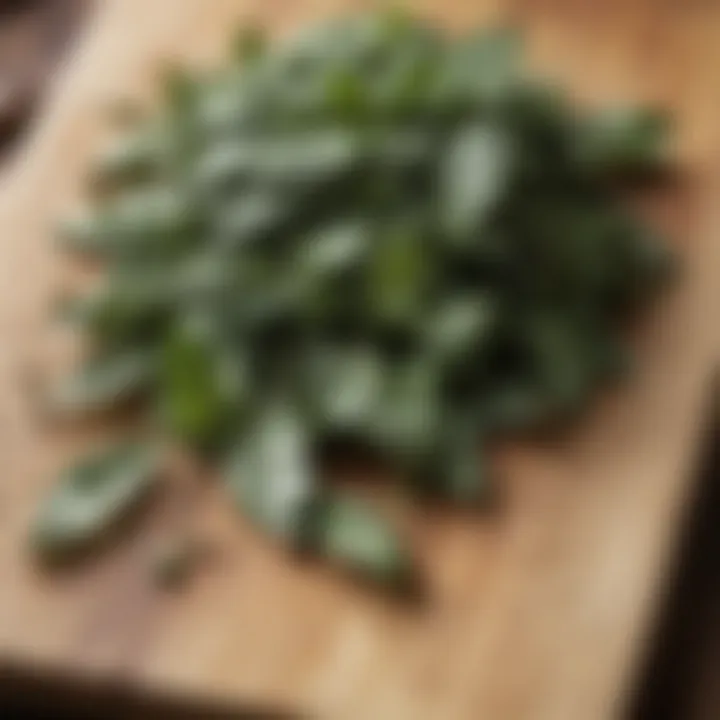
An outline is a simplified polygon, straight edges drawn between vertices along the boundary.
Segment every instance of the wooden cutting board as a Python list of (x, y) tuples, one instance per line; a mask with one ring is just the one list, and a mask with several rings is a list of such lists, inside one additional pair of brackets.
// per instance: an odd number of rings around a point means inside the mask
[[(677, 121), (680, 180), (649, 209), (654, 221), (671, 233), (684, 258), (683, 282), (636, 329), (639, 371), (628, 385), (606, 395), (572, 433), (543, 446), (519, 443), (496, 452), (503, 499), (499, 508), (477, 517), (428, 512), (412, 521), (430, 592), (425, 608), (397, 607), (320, 569), (300, 566), (256, 536), (212, 485), (193, 494), (180, 480), (125, 540), (76, 571), (51, 576), (36, 569), (26, 551), (25, 538), (33, 514), (63, 461), (97, 434), (46, 428), (33, 409), (34, 376), (64, 367), (74, 349), (48, 328), (51, 300), (76, 272), (52, 248), (52, 224), (81, 196), (90, 159), (111, 132), (105, 110), (117, 97), (148, 97), (166, 60), (176, 57), (203, 64), (221, 56), (231, 30), (248, 16), (264, 21), (278, 34), (351, 4), (337, 0), (107, 0), (102, 3), (0, 194), (0, 659), (4, 663), (117, 681), (171, 693), (306, 710), (311, 717), (361, 719), (607, 720), (619, 714), (645, 644), (691, 485), (690, 471), (716, 350), (720, 291), (720, 82), (720, 3), (685, 0), (515, 0), (425, 0), (417, 8), (457, 29), (511, 19), (526, 29), (533, 64), (586, 100), (653, 100), (671, 108)], [(190, 507), (192, 519), (221, 547), (218, 556), (181, 595), (165, 595), (147, 580), (147, 549)]]

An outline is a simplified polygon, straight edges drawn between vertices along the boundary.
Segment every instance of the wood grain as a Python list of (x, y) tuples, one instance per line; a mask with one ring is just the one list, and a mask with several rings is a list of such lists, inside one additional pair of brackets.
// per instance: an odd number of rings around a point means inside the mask
[(76, 572), (50, 576), (36, 570), (23, 545), (32, 514), (65, 458), (101, 433), (63, 433), (43, 427), (32, 407), (27, 368), (58, 372), (75, 353), (74, 344), (50, 331), (49, 308), (58, 288), (77, 277), (71, 265), (52, 250), (52, 227), (60, 213), (81, 198), (89, 160), (111, 132), (103, 112), (117, 96), (151, 97), (159, 72), (170, 57), (202, 64), (221, 57), (230, 29), (249, 16), (267, 23), (280, 35), (308, 19), (363, 3), (334, 0), (105, 0), (0, 195), (0, 458), (0, 657), (6, 661), (62, 668), (86, 677), (113, 678), (136, 686), (247, 703), (280, 704), (323, 718), (601, 720), (619, 716), (655, 610), (668, 557), (683, 515), (694, 452), (719, 337), (714, 309), (720, 307), (720, 163), (720, 3), (685, 0), (515, 0), (426, 0), (413, 5), (457, 30), (479, 22), (517, 21), (527, 32), (534, 67), (566, 85), (583, 101), (646, 99), (668, 106), (676, 119), (680, 181), (648, 208), (653, 220), (670, 232), (685, 259), (682, 283), (634, 331), (640, 368), (630, 384), (606, 396), (573, 433), (544, 446), (517, 444), (496, 450), (504, 501), (500, 509), (479, 519), (427, 512), (412, 521), (431, 593), (427, 608), (406, 610), (348, 585), (321, 569), (302, 567), (254, 535), (212, 485), (190, 498), (195, 522), (215, 538), (224, 552), (182, 596), (168, 597), (148, 583), (144, 560), (149, 545), (174, 521), (172, 493), (165, 494), (127, 540)]

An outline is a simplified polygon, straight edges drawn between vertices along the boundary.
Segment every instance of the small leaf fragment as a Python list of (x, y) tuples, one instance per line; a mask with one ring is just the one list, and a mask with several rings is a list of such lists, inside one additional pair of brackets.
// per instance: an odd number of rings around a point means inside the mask
[(205, 554), (206, 546), (194, 537), (184, 535), (177, 537), (169, 538), (153, 551), (150, 568), (153, 579), (157, 585), (168, 590), (176, 590), (185, 584)]
[(68, 380), (54, 389), (49, 398), (50, 410), (62, 413), (88, 413), (115, 407), (143, 392), (150, 384), (155, 376), (156, 364), (156, 354), (149, 351), (139, 350), (120, 354), (114, 354), (94, 360), (89, 363)]
[(148, 178), (160, 170), (164, 154), (167, 150), (160, 128), (154, 128), (142, 132), (138, 132), (114, 141), (99, 159), (97, 175), (102, 182), (126, 183), (138, 181)]
[(622, 107), (600, 111), (593, 115), (579, 127), (577, 139), (577, 150), (579, 161), (595, 172), (613, 174), (654, 170), (667, 163), (668, 151), (669, 120), (664, 114), (642, 108)]
[(143, 500), (155, 486), (159, 469), (158, 454), (154, 448), (144, 445), (124, 443), (94, 454), (63, 473), (58, 484), (41, 508), (32, 528), (32, 542), (41, 555), (50, 559), (63, 557), (90, 547), (115, 526)]
[(148, 256), (154, 252), (166, 253), (186, 247), (189, 234), (196, 222), (190, 206), (179, 193), (171, 190), (146, 190), (129, 192), (97, 213), (79, 213), (64, 224), (61, 235), (61, 243), (73, 250), (84, 253), (123, 257), (138, 255)]
[(388, 521), (364, 501), (345, 495), (326, 493), (315, 501), (310, 513), (306, 533), (310, 549), (351, 572), (367, 579), (376, 581), (390, 588), (404, 589), (413, 581), (414, 569), (410, 554)]

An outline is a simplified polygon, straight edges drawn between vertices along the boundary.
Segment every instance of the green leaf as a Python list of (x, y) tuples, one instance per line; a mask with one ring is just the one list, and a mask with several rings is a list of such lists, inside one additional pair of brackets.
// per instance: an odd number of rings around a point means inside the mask
[(161, 413), (168, 430), (189, 443), (202, 445), (215, 441), (229, 430), (228, 425), (244, 413), (249, 390), (247, 370), (242, 357), (229, 356), (227, 347), (217, 335), (214, 323), (202, 313), (187, 318), (176, 330), (165, 348), (162, 381)]
[(350, 121), (357, 121), (362, 119), (366, 114), (369, 108), (369, 91), (358, 74), (350, 69), (340, 68), (330, 72), (326, 81), (326, 105), (330, 114), (343, 120)]
[(261, 73), (253, 72), (248, 75), (244, 70), (233, 67), (214, 82), (208, 85), (198, 99), (198, 106), (196, 110), (197, 125), (202, 136), (213, 138), (214, 142), (225, 141), (250, 130), (256, 130), (260, 124), (267, 121), (268, 112), (272, 109), (268, 89), (264, 86)]
[(386, 11), (366, 14), (350, 18), (336, 18), (320, 25), (311, 27), (300, 32), (280, 53), (287, 67), (294, 68), (300, 65), (314, 69), (339, 65), (359, 71), (370, 61), (392, 51), (411, 28), (411, 22), (402, 12)]
[(437, 310), (429, 319), (427, 330), (428, 352), (442, 363), (456, 364), (458, 361), (475, 356), (475, 351), (487, 344), (497, 320), (496, 302), (489, 295), (457, 295), (449, 298), (440, 304)]
[(65, 471), (54, 491), (42, 506), (32, 528), (32, 541), (35, 548), (45, 557), (51, 559), (59, 558), (90, 548), (136, 508), (154, 487), (158, 478), (159, 465), (156, 451), (148, 446), (123, 443), (98, 453)]
[(232, 248), (240, 248), (251, 247), (261, 243), (272, 237), (287, 221), (292, 207), (289, 199), (283, 198), (275, 193), (256, 191), (242, 196), (224, 207), (223, 212), (217, 220), (217, 231), (223, 245)]
[(502, 28), (497, 30), (482, 33), (468, 40), (461, 46), (460, 55), (464, 64), (474, 91), (480, 100), (495, 100), (515, 89), (519, 81), (522, 61), (522, 39), (515, 28)]
[(171, 189), (159, 189), (153, 190), (145, 189), (127, 192), (98, 214), (81, 214), (65, 223), (61, 239), (65, 245), (77, 251), (114, 256), (131, 256), (141, 254), (146, 257), (154, 252), (166, 253), (170, 251), (185, 248), (191, 239), (196, 220), (191, 207), (179, 193)]
[(127, 400), (135, 398), (149, 388), (155, 377), (156, 365), (156, 353), (144, 350), (124, 352), (94, 359), (78, 372), (56, 388), (51, 394), (49, 400), (51, 409), (63, 413), (82, 413), (95, 412), (117, 407)]
[(507, 190), (511, 176), (513, 154), (511, 141), (501, 129), (491, 125), (475, 123), (465, 126), (452, 137), (441, 164), (439, 182), (439, 210), (441, 227), (447, 233), (449, 241), (459, 247), (468, 247), (484, 230)]
[(196, 160), (203, 138), (199, 114), (204, 85), (208, 81), (180, 68), (170, 68), (165, 74), (165, 94), (167, 106), (165, 134), (170, 150), (166, 156), (165, 170), (168, 177), (176, 181), (183, 178)]
[(226, 466), (226, 478), (235, 500), (252, 521), (269, 533), (293, 543), (298, 541), (305, 508), (315, 492), (315, 478), (307, 424), (289, 404), (273, 401), (260, 413), (247, 435), (231, 454)]
[(379, 133), (378, 137), (370, 142), (370, 151), (371, 161), (385, 171), (400, 171), (418, 170), (434, 162), (437, 149), (437, 142), (431, 133), (415, 129), (394, 129)]
[(590, 391), (593, 372), (592, 359), (586, 355), (587, 349), (580, 330), (564, 317), (541, 316), (534, 319), (529, 325), (528, 338), (532, 360), (537, 379), (548, 399), (548, 409), (553, 408), (561, 413), (572, 412), (580, 408)]
[(83, 295), (65, 300), (61, 308), (61, 317), (72, 323), (83, 326), (101, 346), (113, 345), (138, 340), (155, 347), (161, 337), (160, 329), (168, 325), (184, 308), (201, 306), (209, 301), (224, 298), (234, 285), (238, 272), (233, 262), (226, 260), (221, 252), (208, 252), (179, 259), (173, 263), (160, 263), (154, 258), (142, 264), (139, 258), (113, 266), (110, 276), (105, 282)]
[(181, 115), (187, 113), (194, 104), (198, 96), (199, 88), (199, 82), (191, 73), (184, 69), (179, 67), (169, 67), (165, 69), (163, 79), (164, 91), (169, 106), (173, 109), (175, 113)]
[(253, 139), (249, 141), (220, 143), (213, 147), (200, 158), (197, 173), (198, 186), (210, 189), (220, 187), (242, 188), (243, 183), (249, 183), (261, 188), (282, 188), (312, 185), (325, 183), (349, 172), (360, 158), (360, 146), (355, 136), (343, 130), (304, 131), (266, 140)]
[(193, 169), (194, 182), (200, 192), (211, 193), (219, 193), (226, 189), (230, 191), (242, 190), (251, 179), (258, 152), (253, 143), (233, 141), (229, 140), (221, 143), (216, 143), (199, 156), (197, 167)]
[(447, 49), (447, 58), (437, 85), (436, 92), (438, 105), (450, 108), (492, 107), (512, 98), (520, 86), (522, 78), (521, 74), (522, 44), (519, 34), (511, 27), (490, 31), (484, 31), (461, 41)]
[(267, 38), (263, 30), (255, 25), (247, 25), (242, 27), (233, 43), (233, 55), (243, 64), (255, 63), (264, 56), (267, 50)]
[(412, 467), (422, 465), (436, 450), (438, 437), (442, 424), (442, 376), (436, 366), (429, 358), (421, 356), (412, 360), (398, 363), (388, 375), (381, 400), (376, 405), (371, 428), (371, 437), (374, 443), (393, 457)]
[(434, 33), (423, 33), (402, 43), (387, 61), (385, 67), (372, 80), (372, 103), (379, 115), (388, 115), (393, 118), (409, 118), (432, 109), (433, 95), (442, 71), (442, 48)]
[(491, 490), (488, 479), (478, 419), (459, 412), (457, 418), (445, 428), (445, 439), (441, 454), (443, 463), (440, 480), (443, 495), (454, 502), (464, 505), (475, 505), (487, 499)]
[(122, 281), (111, 281), (82, 296), (71, 298), (64, 302), (62, 309), (62, 317), (69, 322), (83, 327), (101, 347), (108, 347), (132, 341), (149, 339), (155, 335), (159, 324), (168, 311), (168, 302), (172, 297), (164, 286), (157, 287), (154, 293), (135, 292)]
[(131, 134), (117, 140), (107, 148), (98, 161), (98, 176), (101, 181), (113, 183), (127, 183), (138, 182), (152, 177), (160, 171), (167, 148), (162, 128), (152, 128)]
[(296, 267), (317, 282), (325, 277), (338, 275), (358, 266), (364, 259), (368, 252), (373, 234), (372, 224), (366, 220), (352, 218), (337, 221), (310, 234), (304, 243), (297, 248)]
[(314, 347), (306, 360), (308, 364), (308, 389), (310, 393), (309, 401), (314, 410), (318, 425), (325, 433), (363, 436), (376, 411), (382, 395), (386, 368), (378, 352), (372, 347), (360, 345), (334, 346), (329, 345)]
[(286, 183), (317, 183), (332, 180), (351, 171), (361, 156), (361, 149), (357, 137), (352, 133), (337, 129), (329, 129), (310, 133), (301, 133), (261, 148), (262, 158), (258, 159), (256, 171), (260, 179), (269, 182)]
[(316, 500), (309, 516), (308, 525), (305, 530), (310, 548), (320, 555), (358, 575), (398, 589), (406, 587), (412, 582), (414, 572), (411, 557), (397, 534), (383, 517), (368, 504), (360, 500), (344, 495), (326, 493)]
[(429, 246), (419, 229), (412, 224), (406, 225), (402, 223), (391, 227), (376, 240), (371, 251), (368, 284), (368, 304), (375, 318), (382, 324), (393, 326), (404, 326), (419, 319), (429, 298), (433, 279), (433, 263)]
[(666, 164), (669, 157), (668, 147), (669, 121), (667, 116), (657, 111), (633, 107), (623, 107), (600, 111), (581, 124), (577, 134), (577, 154), (581, 164), (597, 173), (610, 174), (654, 170)]
[(490, 433), (510, 433), (534, 428), (551, 414), (552, 405), (547, 392), (537, 385), (519, 377), (513, 381), (507, 380), (495, 383), (493, 388), (487, 391), (486, 396), (480, 401), (481, 407), (481, 415), (484, 428)]
[(372, 221), (353, 218), (345, 218), (329, 224), (309, 233), (295, 248), (288, 272), (295, 276), (301, 300), (303, 317), (311, 326), (326, 327), (343, 323), (351, 323), (361, 315), (361, 294), (359, 290), (375, 231)]

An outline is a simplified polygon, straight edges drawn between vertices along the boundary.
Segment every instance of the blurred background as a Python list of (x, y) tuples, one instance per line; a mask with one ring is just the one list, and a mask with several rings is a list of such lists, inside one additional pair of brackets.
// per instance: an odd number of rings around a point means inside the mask
[[(657, 621), (650, 653), (636, 682), (636, 694), (627, 715), (628, 719), (669, 720), (712, 720), (720, 718), (720, 460), (719, 425), (717, 416), (709, 426), (703, 460), (697, 472), (695, 499), (662, 612)], [(65, 56), (79, 35), (93, 3), (89, 0), (0, 0), (0, 190), (15, 150), (20, 146)], [(37, 717), (112, 718), (259, 717), (257, 713), (242, 714), (233, 709), (167, 702), (161, 698), (140, 697), (120, 687), (80, 687), (71, 679), (29, 676), (20, 669), (4, 667), (0, 657), (0, 715), (6, 717), (32, 714)]]
[(0, 0), (0, 158), (6, 159), (8, 153), (15, 145), (30, 120), (70, 42), (78, 30), (90, 4), (88, 0)]

